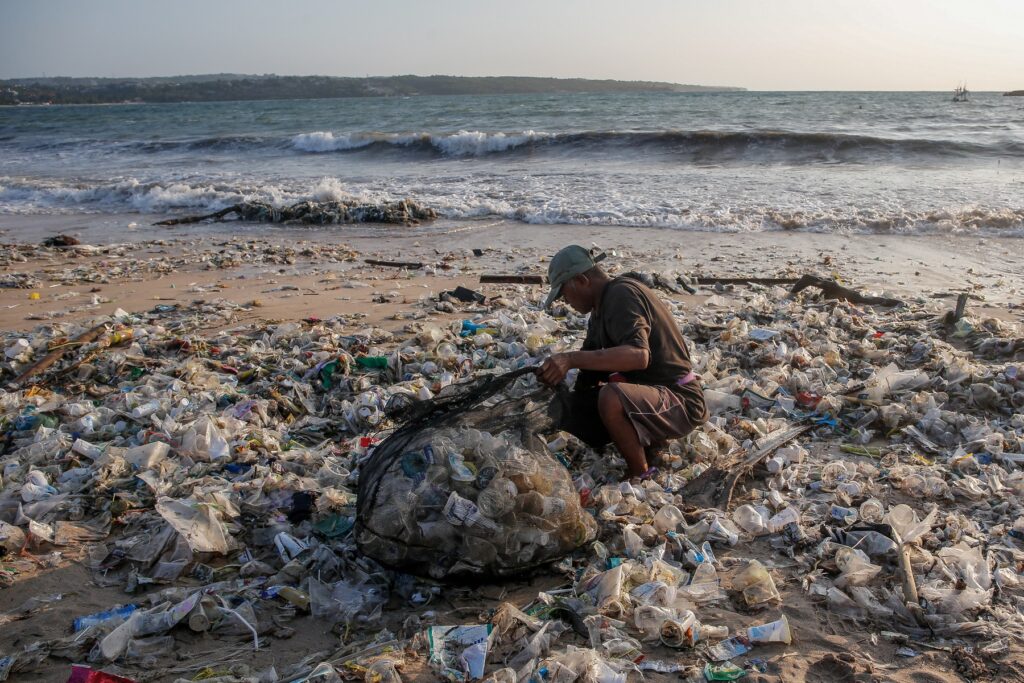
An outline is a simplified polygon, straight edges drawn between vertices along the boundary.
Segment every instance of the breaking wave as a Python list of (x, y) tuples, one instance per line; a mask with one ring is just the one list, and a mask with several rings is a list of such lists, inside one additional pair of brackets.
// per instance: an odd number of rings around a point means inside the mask
[(451, 134), (434, 135), (429, 133), (409, 134), (387, 134), (359, 133), (335, 135), (331, 132), (317, 132), (301, 134), (292, 138), (292, 146), (298, 151), (318, 153), (350, 151), (375, 146), (379, 148), (404, 148), (414, 151), (433, 151), (446, 156), (459, 157), (485, 155), (509, 151), (533, 143), (552, 140), (559, 137), (549, 133), (530, 131), (519, 133), (486, 133), (478, 131), (461, 131)]
[(831, 133), (804, 133), (768, 130), (752, 131), (668, 131), (646, 132), (595, 131), (574, 133), (550, 133), (530, 130), (519, 133), (464, 131), (448, 134), (412, 134), (356, 133), (338, 134), (322, 131), (297, 135), (291, 140), (294, 150), (311, 153), (346, 152), (355, 150), (397, 148), (420, 152), (427, 151), (450, 157), (482, 156), (521, 151), (570, 151), (575, 154), (597, 153), (630, 155), (638, 152), (668, 155), (699, 162), (808, 163), (863, 162), (882, 160), (911, 161), (916, 158), (950, 158), (961, 159), (974, 156), (1024, 156), (1024, 140), (996, 145), (928, 139), (903, 139)]
[[(592, 198), (589, 206), (579, 197), (511, 195), (505, 198), (469, 194), (463, 185), (446, 189), (434, 188), (430, 194), (411, 197), (451, 220), (495, 218), (534, 224), (651, 227), (684, 230), (735, 232), (785, 231), (896, 234), (976, 234), (1024, 237), (1024, 208), (969, 206), (938, 208), (933, 210), (822, 208), (804, 210), (782, 209), (767, 205), (732, 206), (727, 209), (675, 207), (657, 200), (607, 203)], [(325, 178), (310, 185), (262, 183), (240, 184), (186, 180), (147, 183), (134, 178), (92, 183), (0, 177), (0, 213), (19, 214), (84, 213), (132, 213), (155, 214), (212, 212), (240, 202), (261, 201), (281, 205), (304, 200), (327, 201), (354, 199), (371, 202), (391, 201), (405, 196), (385, 191), (346, 185), (334, 178)]]
[(774, 130), (728, 131), (703, 130), (546, 132), (533, 130), (514, 132), (490, 132), (463, 130), (452, 133), (389, 133), (317, 131), (288, 136), (233, 135), (185, 140), (131, 141), (116, 142), (82, 139), (25, 143), (20, 149), (31, 152), (98, 151), (103, 154), (228, 153), (241, 152), (257, 154), (261, 152), (311, 154), (346, 153), (402, 155), (419, 158), (425, 155), (446, 158), (489, 157), (523, 154), (565, 154), (584, 159), (593, 155), (609, 158), (656, 159), (697, 164), (814, 164), (913, 163), (935, 161), (961, 162), (972, 159), (1024, 159), (1024, 140), (1013, 139), (987, 143), (921, 138), (893, 138), (825, 132), (793, 132)]

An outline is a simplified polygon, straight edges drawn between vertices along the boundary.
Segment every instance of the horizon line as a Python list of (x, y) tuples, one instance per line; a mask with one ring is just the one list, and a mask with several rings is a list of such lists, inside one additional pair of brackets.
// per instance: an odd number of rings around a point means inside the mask
[[(956, 88), (932, 89), (883, 89), (877, 90), (859, 89), (799, 88), (754, 88), (738, 85), (707, 85), (700, 83), (686, 83), (645, 79), (630, 79), (599, 77), (564, 76), (504, 75), (472, 76), (452, 74), (432, 74), (426, 75), (410, 73), (386, 75), (344, 76), (320, 74), (238, 73), (234, 72), (209, 72), (201, 73), (139, 76), (104, 76), (100, 75), (74, 76), (61, 75), (11, 76), (0, 77), (0, 81), (58, 79), (99, 79), (122, 80), (166, 79), (223, 76), (243, 77), (314, 78), (334, 78), (360, 80), (410, 77), (419, 78), (465, 78), (469, 79), (506, 78), (528, 78), (553, 80), (604, 81), (627, 83), (648, 83), (707, 88), (742, 88), (744, 92), (761, 93), (830, 92), (866, 93), (885, 92), (946, 92)], [(972, 91), (978, 93), (1001, 93), (1017, 89), (1012, 87), (1005, 90), (1001, 89)], [(668, 94), (703, 94), (698, 92)]]

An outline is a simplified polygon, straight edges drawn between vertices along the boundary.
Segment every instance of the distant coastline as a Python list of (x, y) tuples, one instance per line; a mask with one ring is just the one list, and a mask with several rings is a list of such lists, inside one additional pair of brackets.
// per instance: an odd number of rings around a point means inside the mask
[(1024, 96), (1024, 90), (1015, 90), (1011, 91), (1008, 91), (1003, 93), (1004, 96)]
[(103, 104), (315, 99), (441, 95), (696, 92), (740, 92), (746, 88), (679, 84), (666, 82), (514, 77), (404, 76), (353, 78), (345, 77), (214, 74), (193, 76), (138, 78), (31, 78), (0, 80), (0, 104)]

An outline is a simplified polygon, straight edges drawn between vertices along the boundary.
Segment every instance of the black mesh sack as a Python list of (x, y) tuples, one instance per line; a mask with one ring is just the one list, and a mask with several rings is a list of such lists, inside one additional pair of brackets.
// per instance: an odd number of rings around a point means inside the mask
[(504, 577), (556, 560), (596, 536), (596, 522), (581, 506), (568, 469), (550, 454), (540, 434), (553, 428), (549, 407), (551, 390), (537, 385), (529, 368), (499, 376), (485, 376), (449, 387), (433, 400), (388, 406), (388, 414), (402, 425), (375, 448), (360, 470), (355, 534), (361, 550), (387, 567), (437, 579)]

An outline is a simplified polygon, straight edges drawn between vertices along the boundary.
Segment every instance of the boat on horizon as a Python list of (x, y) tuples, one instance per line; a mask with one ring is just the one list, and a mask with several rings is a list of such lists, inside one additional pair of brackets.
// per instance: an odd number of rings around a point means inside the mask
[(956, 103), (963, 102), (968, 102), (969, 100), (968, 96), (969, 94), (965, 84), (961, 84), (955, 89), (953, 94), (952, 101)]

